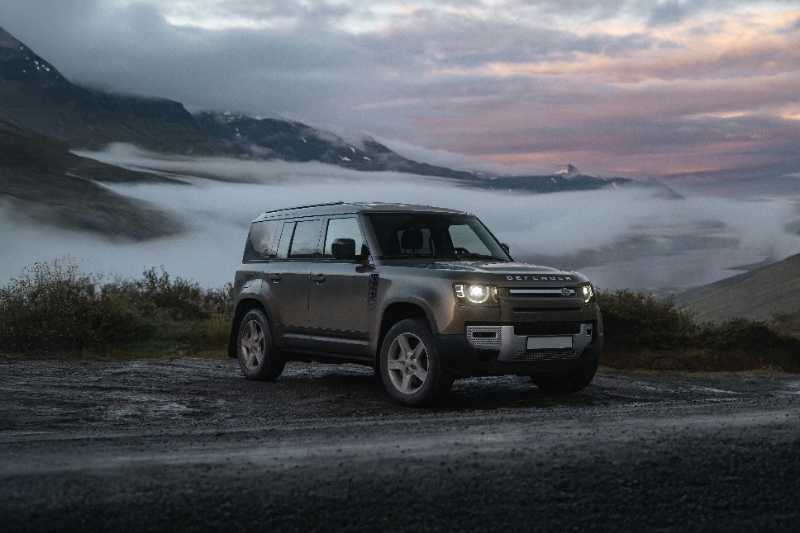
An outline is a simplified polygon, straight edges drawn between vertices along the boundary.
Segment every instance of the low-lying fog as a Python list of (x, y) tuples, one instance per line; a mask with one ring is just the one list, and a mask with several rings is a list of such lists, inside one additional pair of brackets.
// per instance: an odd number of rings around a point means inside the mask
[[(478, 190), (456, 186), (451, 181), (396, 173), (371, 173), (351, 171), (326, 165), (220, 159), (159, 159), (129, 148), (117, 146), (106, 152), (85, 155), (126, 166), (145, 167), (179, 174), (193, 185), (112, 185), (115, 192), (151, 202), (178, 215), (192, 229), (182, 236), (143, 243), (116, 242), (80, 233), (10, 222), (7, 212), (0, 211), (1, 280), (6, 280), (32, 262), (66, 256), (74, 257), (85, 271), (136, 276), (146, 267), (162, 265), (169, 271), (214, 287), (230, 280), (240, 258), (249, 221), (264, 210), (302, 204), (341, 200), (371, 200), (429, 204), (468, 210), (480, 216), (502, 241), (510, 243), (513, 257), (583, 271), (602, 288), (678, 288), (708, 283), (735, 273), (733, 267), (778, 259), (800, 252), (800, 237), (789, 229), (798, 217), (793, 199), (733, 199), (699, 195), (677, 200), (660, 197), (654, 189), (632, 187), (610, 190), (539, 195)], [(222, 181), (198, 177), (212, 175), (231, 181)]]

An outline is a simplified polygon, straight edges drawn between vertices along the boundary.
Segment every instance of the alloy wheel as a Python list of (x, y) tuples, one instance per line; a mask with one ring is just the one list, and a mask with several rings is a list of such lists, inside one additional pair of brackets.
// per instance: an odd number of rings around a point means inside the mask
[(429, 370), (429, 356), (426, 346), (418, 336), (412, 333), (401, 333), (391, 342), (388, 352), (387, 370), (393, 386), (400, 392), (408, 395), (413, 394), (423, 387), (428, 378)]
[(239, 343), (244, 364), (249, 368), (258, 368), (264, 360), (266, 348), (265, 337), (262, 326), (257, 320), (253, 319), (247, 322), (243, 327)]

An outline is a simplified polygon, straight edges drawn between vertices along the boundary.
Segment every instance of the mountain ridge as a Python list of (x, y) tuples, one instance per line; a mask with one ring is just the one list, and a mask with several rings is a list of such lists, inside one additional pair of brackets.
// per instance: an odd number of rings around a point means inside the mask
[(374, 139), (366, 138), (359, 143), (351, 143), (337, 135), (299, 122), (269, 118), (256, 118), (238, 113), (210, 111), (190, 113), (182, 103), (168, 99), (116, 94), (76, 85), (60, 73), (58, 69), (4, 29), (0, 28), (0, 118), (63, 142), (71, 149), (100, 149), (113, 142), (131, 143), (151, 151), (184, 155), (220, 155), (259, 159), (279, 159), (289, 161), (317, 161), (355, 170), (400, 172), (453, 179), (466, 186), (538, 192), (555, 192), (567, 190), (591, 190), (634, 183), (630, 178), (603, 178), (580, 174), (575, 167), (571, 175), (513, 176), (487, 176), (483, 173), (454, 169), (407, 158)]

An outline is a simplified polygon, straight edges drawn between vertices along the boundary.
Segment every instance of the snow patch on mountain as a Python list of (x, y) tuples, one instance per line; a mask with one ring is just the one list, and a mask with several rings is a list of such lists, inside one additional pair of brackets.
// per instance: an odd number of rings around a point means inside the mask
[(571, 163), (569, 163), (557, 171), (555, 175), (560, 177), (569, 178), (577, 176), (581, 174), (579, 170), (576, 166)]

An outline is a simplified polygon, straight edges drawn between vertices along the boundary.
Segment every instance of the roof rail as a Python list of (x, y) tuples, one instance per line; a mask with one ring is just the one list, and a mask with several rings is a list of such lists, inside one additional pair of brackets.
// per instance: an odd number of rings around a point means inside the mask
[(266, 211), (261, 214), (264, 214), (285, 211), (297, 210), (298, 209), (317, 207), (338, 205), (342, 205), (345, 203), (341, 201), (337, 201), (333, 202), (328, 202), (324, 203), (312, 204), (297, 206), (286, 208), (275, 209)]

